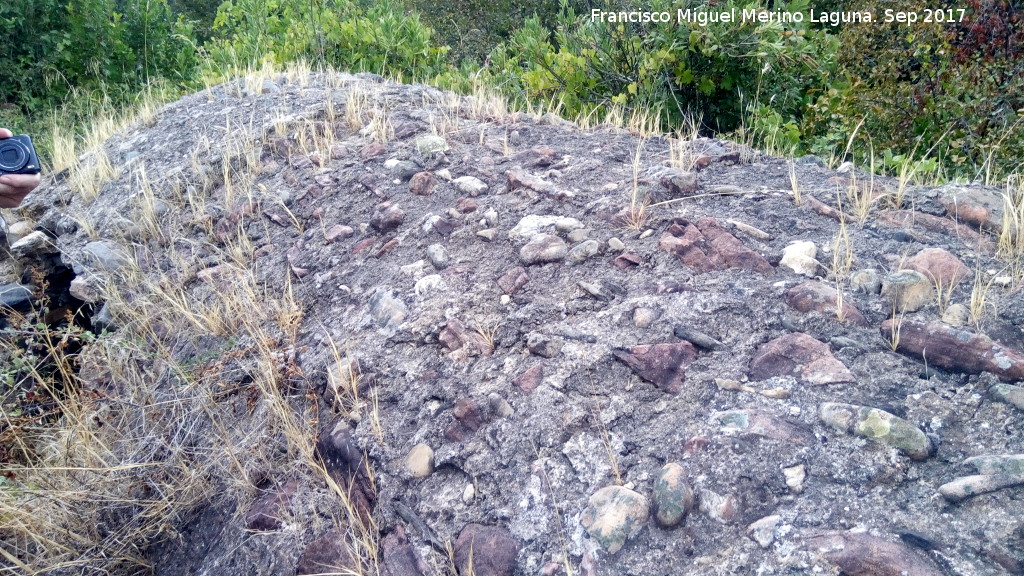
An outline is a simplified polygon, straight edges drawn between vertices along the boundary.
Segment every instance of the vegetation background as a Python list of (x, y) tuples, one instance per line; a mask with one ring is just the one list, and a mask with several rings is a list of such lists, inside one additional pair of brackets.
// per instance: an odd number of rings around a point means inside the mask
[(664, 131), (693, 130), (741, 139), (783, 155), (814, 153), (833, 163), (849, 160), (894, 174), (912, 169), (918, 179), (995, 181), (1019, 171), (1024, 157), (1024, 15), (1019, 0), (956, 0), (927, 5), (946, 8), (953, 21), (909, 25), (784, 23), (629, 25), (590, 22), (591, 8), (611, 10), (741, 9), (758, 6), (781, 11), (872, 10), (878, 18), (885, 9), (923, 11), (926, 6), (913, 0), (858, 1), (632, 0), (563, 0), (559, 6), (544, 0), (454, 0), (447, 3), (411, 0), (11, 0), (0, 6), (1, 123), (36, 135), (47, 158), (54, 144), (47, 127), (79, 126), (83, 134), (89, 117), (150, 98), (173, 98), (260, 66), (304, 60), (314, 66), (373, 72), (403, 80), (426, 82), (461, 91), (490, 87), (519, 107), (537, 107), (596, 123), (611, 114), (644, 118)]

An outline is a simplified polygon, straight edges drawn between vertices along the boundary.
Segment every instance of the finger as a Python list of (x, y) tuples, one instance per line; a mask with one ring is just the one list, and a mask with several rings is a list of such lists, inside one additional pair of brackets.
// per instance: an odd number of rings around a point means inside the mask
[(12, 188), (4, 184), (0, 183), (0, 208), (14, 208), (19, 206), (27, 194), (29, 190), (22, 188)]
[(0, 128), (0, 138), (5, 138), (12, 137), (13, 133), (8, 129), (4, 128)]
[(26, 192), (36, 187), (40, 184), (41, 180), (40, 174), (7, 174), (0, 177), (0, 184), (15, 190), (23, 190)]

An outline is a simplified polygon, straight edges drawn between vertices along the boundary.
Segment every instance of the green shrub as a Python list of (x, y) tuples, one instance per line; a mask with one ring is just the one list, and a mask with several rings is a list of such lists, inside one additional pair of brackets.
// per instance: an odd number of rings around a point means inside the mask
[(214, 64), (221, 66), (243, 66), (268, 58), (279, 64), (303, 59), (308, 62), (356, 71), (365, 71), (417, 79), (430, 78), (449, 70), (445, 56), (448, 48), (435, 46), (431, 41), (432, 31), (414, 14), (407, 15), (400, 12), (390, 0), (381, 0), (365, 8), (346, 0), (227, 0), (220, 6), (214, 26), (217, 36), (207, 46)]
[[(804, 107), (824, 91), (832, 74), (837, 43), (826, 31), (815, 29), (805, 23), (711, 23), (704, 27), (696, 23), (621, 24), (592, 21), (589, 13), (577, 16), (564, 2), (554, 35), (532, 17), (510, 40), (491, 53), (489, 75), (522, 100), (559, 102), (568, 115), (588, 114), (613, 102), (630, 110), (649, 110), (661, 117), (666, 128), (676, 127), (688, 117), (702, 117), (706, 126), (717, 131), (729, 131), (738, 127), (748, 111), (769, 109), (779, 115), (779, 123), (795, 128)], [(711, 2), (695, 2), (687, 6), (667, 0), (609, 6), (608, 10), (668, 11), (674, 17), (678, 8), (708, 9)], [(724, 0), (709, 9), (719, 11), (761, 7), (765, 4)], [(807, 12), (808, 2), (797, 0), (784, 4), (776, 2), (777, 9)]]
[(72, 0), (66, 3), (55, 0), (9, 0), (0, 5), (0, 66), (5, 72), (5, 82), (0, 83), (0, 99), (24, 113), (44, 113), (61, 102), (73, 90), (80, 92), (99, 91), (123, 99), (133, 96), (151, 79), (166, 78), (178, 84), (185, 84), (192, 78), (196, 60), (196, 52), (189, 25), (175, 19), (164, 0)]
[[(969, 1), (966, 21), (954, 24), (918, 23), (912, 27), (883, 25), (847, 26), (841, 32), (840, 68), (844, 79), (834, 83), (830, 90), (810, 107), (803, 127), (813, 151), (827, 155), (841, 150), (861, 122), (853, 152), (901, 156), (916, 150), (918, 157), (931, 149), (948, 177), (991, 180), (1019, 169), (1024, 149), (1024, 16), (1005, 3)], [(880, 13), (886, 8), (920, 11), (920, 4), (909, 0), (885, 0), (869, 5)]]

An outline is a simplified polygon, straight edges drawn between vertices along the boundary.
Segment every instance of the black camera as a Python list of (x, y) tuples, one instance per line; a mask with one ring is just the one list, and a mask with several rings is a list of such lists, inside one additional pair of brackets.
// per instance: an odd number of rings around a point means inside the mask
[(35, 174), (40, 172), (40, 167), (37, 155), (29, 135), (21, 135), (7, 138), (0, 138), (0, 175), (7, 174)]

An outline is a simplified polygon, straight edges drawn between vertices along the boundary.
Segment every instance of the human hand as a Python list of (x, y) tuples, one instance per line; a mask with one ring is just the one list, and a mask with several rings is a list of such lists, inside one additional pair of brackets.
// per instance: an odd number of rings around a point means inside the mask
[[(39, 185), (41, 181), (41, 174), (5, 174), (0, 177), (0, 208), (14, 208), (20, 205), (25, 196)], [(0, 138), (8, 138), (14, 135), (9, 129), (0, 128)]]

